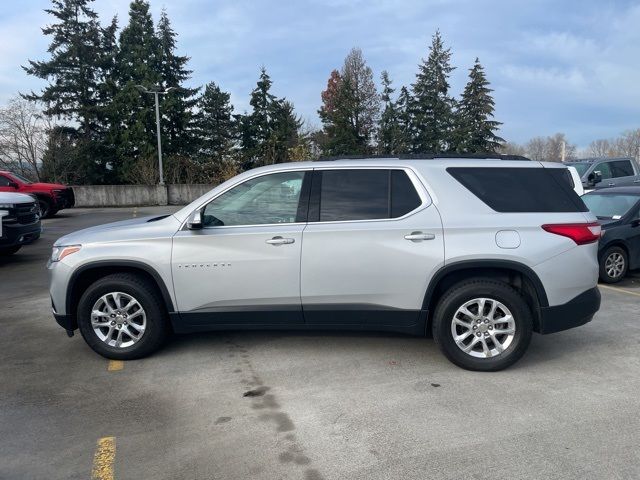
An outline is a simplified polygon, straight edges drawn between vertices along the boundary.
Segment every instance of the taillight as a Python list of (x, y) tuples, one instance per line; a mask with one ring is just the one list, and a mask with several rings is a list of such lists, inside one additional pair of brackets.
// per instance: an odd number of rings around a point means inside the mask
[(601, 236), (601, 227), (599, 223), (595, 222), (591, 223), (559, 224), (546, 224), (541, 226), (545, 231), (570, 238), (578, 245), (582, 245), (597, 242)]

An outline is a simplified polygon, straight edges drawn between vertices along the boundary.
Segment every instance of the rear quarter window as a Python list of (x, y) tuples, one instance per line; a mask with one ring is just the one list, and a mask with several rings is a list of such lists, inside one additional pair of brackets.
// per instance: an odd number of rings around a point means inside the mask
[(585, 212), (589, 210), (567, 181), (567, 170), (563, 168), (517, 168), (501, 167), (495, 168), (473, 167), (450, 167), (446, 171), (483, 202), (495, 211), (506, 213), (559, 212)]

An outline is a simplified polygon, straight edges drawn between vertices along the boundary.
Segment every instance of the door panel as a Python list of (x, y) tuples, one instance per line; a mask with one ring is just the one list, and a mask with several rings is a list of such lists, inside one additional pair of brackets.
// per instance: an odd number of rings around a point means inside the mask
[[(200, 314), (191, 318), (197, 323), (232, 324), (257, 324), (302, 323), (299, 289), (300, 256), (303, 224), (244, 227), (221, 227), (204, 229), (200, 231), (181, 231), (174, 237), (173, 246), (172, 267), (176, 299), (180, 313)], [(289, 243), (268, 243), (277, 237)]]
[[(434, 272), (444, 263), (444, 246), (441, 219), (433, 204), (403, 218), (362, 221), (310, 222), (304, 230), (301, 266), (301, 296), (306, 323), (319, 325), (408, 326), (417, 323), (428, 282)], [(314, 208), (310, 207), (310, 221)], [(314, 191), (317, 184), (314, 176)], [(311, 205), (315, 203), (312, 196)]]
[(223, 325), (261, 325), (298, 324), (303, 322), (300, 298), (300, 263), (302, 232), (305, 224), (309, 194), (310, 172), (298, 170), (274, 172), (253, 177), (220, 194), (201, 209), (202, 230), (182, 230), (175, 235), (173, 241), (172, 267), (175, 295), (182, 320), (193, 325), (209, 325), (213, 328)]

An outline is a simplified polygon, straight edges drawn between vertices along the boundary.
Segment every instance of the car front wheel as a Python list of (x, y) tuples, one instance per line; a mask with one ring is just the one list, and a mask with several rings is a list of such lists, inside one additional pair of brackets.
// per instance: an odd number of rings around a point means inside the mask
[(154, 285), (145, 279), (131, 274), (112, 274), (101, 279), (89, 286), (80, 299), (77, 312), (79, 329), (86, 342), (94, 351), (109, 359), (127, 360), (141, 358), (157, 350), (165, 341), (169, 332), (169, 326), (163, 306), (163, 302)]
[(508, 367), (521, 358), (529, 345), (532, 333), (532, 317), (529, 307), (521, 295), (509, 285), (497, 280), (480, 278), (459, 283), (450, 288), (440, 300), (435, 311), (433, 322), (433, 337), (447, 358), (462, 368), (479, 371), (497, 371)]

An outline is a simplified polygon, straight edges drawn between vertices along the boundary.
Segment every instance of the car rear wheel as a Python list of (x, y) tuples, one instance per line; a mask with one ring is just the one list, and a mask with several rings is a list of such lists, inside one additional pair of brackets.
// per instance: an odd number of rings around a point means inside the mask
[(83, 338), (92, 349), (101, 355), (110, 359), (127, 360), (141, 358), (154, 352), (164, 343), (170, 331), (166, 313), (162, 308), (163, 302), (154, 285), (143, 278), (130, 274), (111, 274), (93, 283), (83, 294), (78, 305), (78, 325)]
[(433, 335), (436, 342), (447, 358), (455, 364), (468, 370), (485, 371), (497, 371), (508, 367), (521, 358), (529, 345), (532, 333), (532, 317), (529, 307), (521, 295), (508, 284), (496, 280), (480, 278), (461, 282), (453, 286), (443, 295), (436, 308), (433, 321)]
[(622, 280), (626, 274), (628, 267), (628, 260), (626, 251), (622, 248), (617, 246), (613, 246), (608, 248), (600, 258), (600, 279), (606, 283), (616, 283)]

